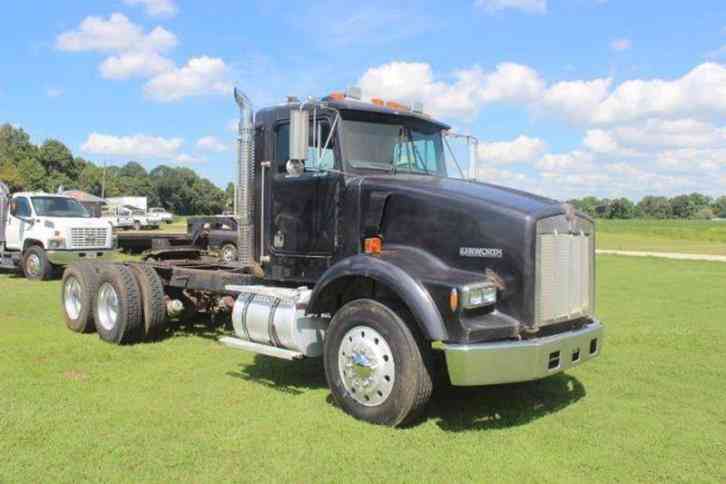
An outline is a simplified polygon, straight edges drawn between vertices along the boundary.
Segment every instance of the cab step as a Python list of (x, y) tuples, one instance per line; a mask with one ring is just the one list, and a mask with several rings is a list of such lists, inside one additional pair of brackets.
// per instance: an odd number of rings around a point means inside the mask
[(220, 337), (218, 341), (228, 347), (241, 350), (278, 358), (289, 360), (294, 360), (301, 359), (305, 356), (302, 353), (295, 351), (253, 342), (230, 336)]

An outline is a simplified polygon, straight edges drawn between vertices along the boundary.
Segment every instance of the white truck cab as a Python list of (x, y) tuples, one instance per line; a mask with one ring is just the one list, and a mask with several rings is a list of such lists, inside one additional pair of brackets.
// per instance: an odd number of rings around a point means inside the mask
[(115, 243), (111, 225), (102, 219), (92, 217), (78, 201), (70, 197), (39, 192), (22, 192), (9, 195), (6, 187), (0, 183), (0, 266), (7, 268), (21, 268), (27, 278), (44, 280), (52, 276), (55, 268), (83, 259), (111, 258)]

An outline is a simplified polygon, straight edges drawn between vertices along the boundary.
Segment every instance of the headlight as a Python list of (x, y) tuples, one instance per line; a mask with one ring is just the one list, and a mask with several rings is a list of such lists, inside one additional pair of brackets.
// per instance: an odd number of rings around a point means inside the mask
[(48, 244), (49, 249), (61, 249), (65, 248), (65, 240), (62, 238), (58, 238), (54, 239), (49, 239)]
[(487, 282), (485, 283), (466, 286), (461, 289), (461, 304), (463, 308), (469, 309), (491, 305), (496, 303), (497, 299), (497, 289), (492, 283)]
[(54, 221), (46, 220), (44, 222), (44, 227), (50, 229), (54, 229), (55, 227)]

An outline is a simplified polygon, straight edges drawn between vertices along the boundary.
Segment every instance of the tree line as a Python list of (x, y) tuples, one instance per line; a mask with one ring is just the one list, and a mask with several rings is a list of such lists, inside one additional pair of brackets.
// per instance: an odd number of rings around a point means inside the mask
[(40, 145), (33, 144), (25, 130), (4, 123), (0, 128), (0, 179), (13, 191), (42, 191), (54, 193), (61, 187), (67, 190), (78, 189), (97, 196), (113, 197), (120, 196), (146, 196), (150, 206), (160, 206), (178, 215), (218, 214), (232, 205), (233, 187), (222, 190), (207, 179), (200, 177), (191, 168), (160, 166), (148, 171), (137, 162), (130, 161), (122, 166), (109, 166), (104, 169), (90, 161), (74, 155), (62, 142), (52, 139), (47, 140)]
[(639, 202), (635, 203), (627, 198), (603, 199), (591, 196), (570, 200), (569, 203), (573, 204), (577, 209), (593, 217), (615, 219), (647, 218), (658, 219), (696, 219), (707, 220), (718, 217), (726, 219), (726, 195), (715, 198), (699, 193), (691, 193), (672, 197), (656, 196), (651, 195), (643, 197)]

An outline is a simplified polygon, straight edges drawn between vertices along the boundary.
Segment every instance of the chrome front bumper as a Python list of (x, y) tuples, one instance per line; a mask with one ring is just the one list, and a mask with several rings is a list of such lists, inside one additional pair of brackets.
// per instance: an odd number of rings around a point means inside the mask
[(600, 354), (604, 332), (604, 328), (599, 321), (595, 320), (579, 330), (528, 340), (457, 345), (444, 343), (438, 346), (444, 350), (451, 384), (459, 386), (467, 386), (497, 384), (536, 380), (561, 372), (593, 358)]
[(110, 260), (117, 251), (116, 250), (100, 249), (79, 249), (77, 250), (49, 250), (46, 252), (48, 259), (52, 264), (59, 265), (67, 265), (80, 260)]

